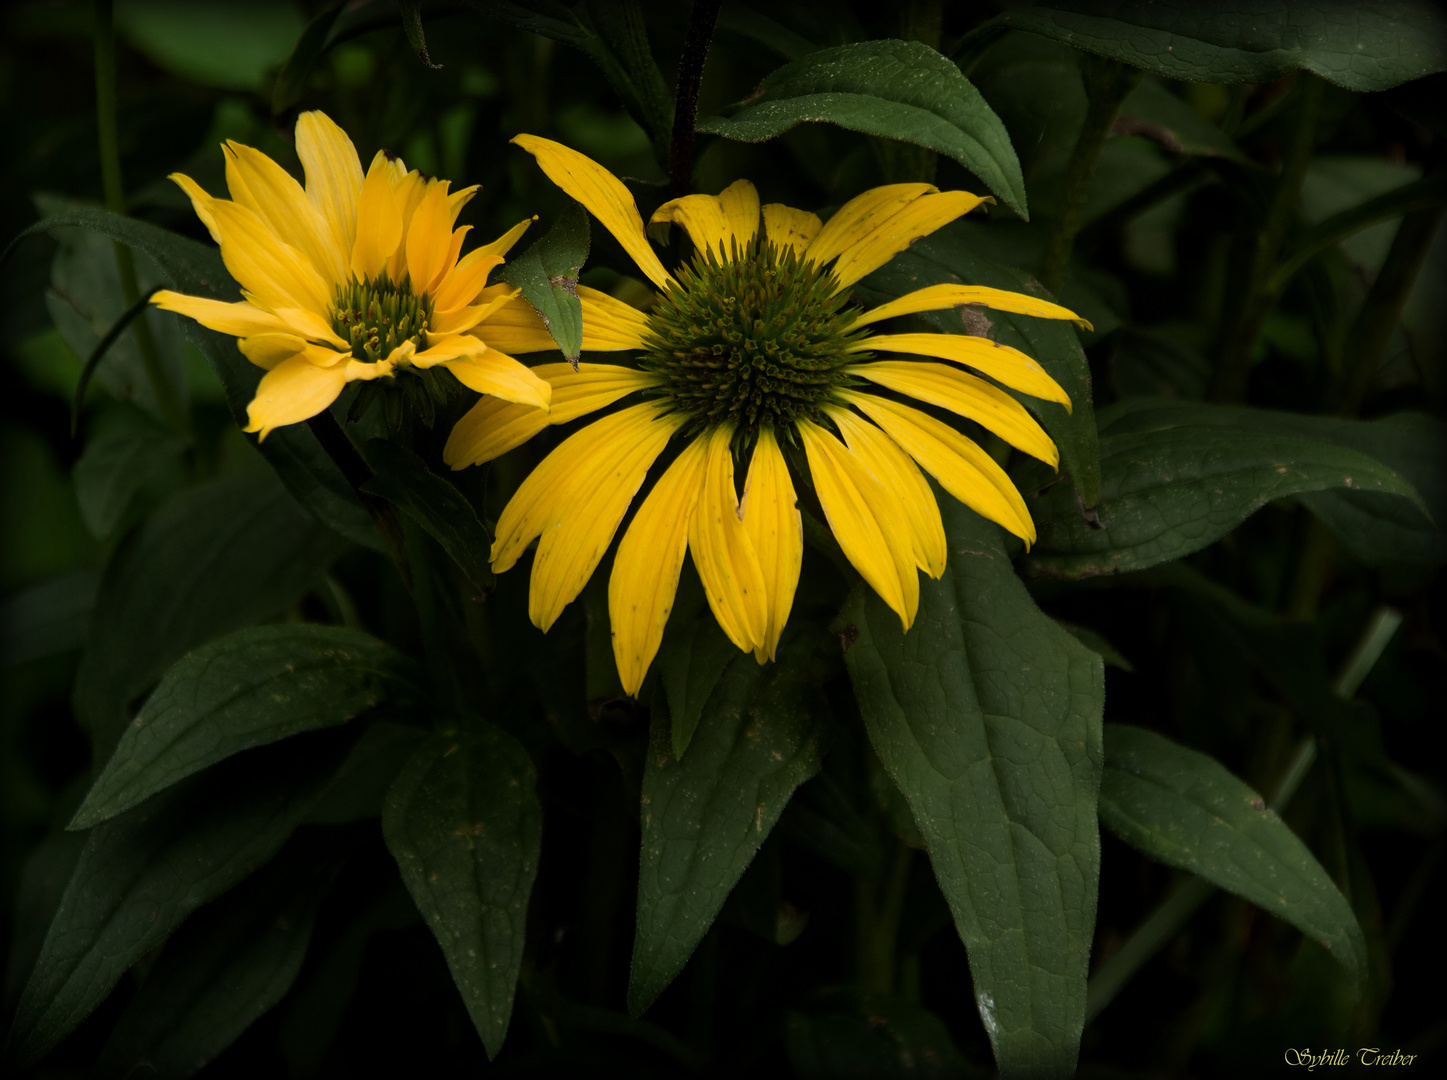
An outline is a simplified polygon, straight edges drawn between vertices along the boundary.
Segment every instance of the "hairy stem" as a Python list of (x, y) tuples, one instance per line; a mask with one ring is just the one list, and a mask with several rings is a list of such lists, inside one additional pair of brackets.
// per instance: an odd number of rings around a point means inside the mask
[(669, 158), (670, 193), (675, 198), (688, 194), (692, 187), (693, 151), (700, 82), (722, 0), (694, 0), (678, 68), (673, 125)]

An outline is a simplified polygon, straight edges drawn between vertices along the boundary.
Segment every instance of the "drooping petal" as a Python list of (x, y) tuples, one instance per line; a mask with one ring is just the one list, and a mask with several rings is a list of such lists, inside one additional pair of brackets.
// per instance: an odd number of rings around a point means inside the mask
[(694, 513), (703, 480), (706, 442), (700, 438), (689, 443), (664, 473), (643, 502), (618, 547), (609, 584), (609, 611), (615, 660), (624, 692), (636, 697), (657, 650), (673, 606), (687, 545), (688, 525)]
[(559, 498), (580, 475), (591, 476), (601, 460), (605, 467), (610, 461), (600, 456), (605, 448), (616, 445), (621, 434), (634, 433), (658, 415), (657, 405), (644, 403), (602, 418), (586, 426), (559, 445), (527, 476), (500, 515), (490, 556), (493, 571), (501, 573), (512, 567), (530, 542), (558, 520)]
[(600, 460), (575, 470), (570, 490), (560, 497), (556, 520), (545, 524), (532, 568), (529, 607), (531, 622), (546, 632), (564, 609), (582, 590), (609, 547), (616, 531), (653, 464), (683, 420), (680, 416), (660, 416), (655, 409), (643, 414), (631, 428), (620, 429), (608, 445), (593, 444)]
[(663, 203), (650, 219), (650, 224), (665, 222), (683, 227), (697, 249), (712, 249), (720, 259), (729, 258), (735, 244), (740, 250), (750, 243), (757, 232), (759, 221), (759, 199), (754, 185), (746, 180), (737, 180), (717, 196), (698, 194), (685, 196)]
[[(548, 409), (552, 391), (550, 384), (515, 359), (497, 350), (484, 346), (482, 350), (459, 354), (459, 358), (449, 361), (446, 368), (467, 388), (494, 398), (543, 411)], [(418, 353), (413, 359), (414, 365), (426, 354)], [(465, 337), (462, 339), (475, 342), (475, 338)]]
[(1025, 540), (1027, 545), (1035, 541), (1036, 531), (1023, 499), (1004, 470), (976, 444), (947, 425), (915, 409), (870, 395), (841, 390), (839, 396), (870, 417), (927, 472), (934, 476), (945, 490), (970, 508)]
[(849, 450), (834, 437), (809, 421), (796, 421), (796, 429), (802, 438), (814, 486), (830, 528), (848, 560), (890, 608), (898, 614), (906, 631), (912, 623), (918, 605), (918, 578), (910, 538), (902, 533), (894, 516), (900, 512), (897, 505), (887, 506), (877, 481), (850, 458)]
[(277, 316), (244, 301), (233, 303), (190, 296), (163, 289), (152, 296), (151, 303), (161, 308), (192, 319), (204, 326), (221, 333), (239, 337), (246, 337), (258, 334), (291, 332), (293, 328)]
[(934, 494), (912, 458), (881, 430), (845, 408), (827, 406), (826, 412), (840, 430), (850, 450), (888, 490), (897, 493), (904, 524), (909, 535), (917, 566), (936, 580), (942, 575), (946, 564), (947, 546), (942, 521)]
[(795, 209), (781, 204), (765, 204), (761, 209), (766, 239), (781, 250), (790, 249), (802, 258), (822, 227), (821, 219), (814, 213)]
[(528, 370), (551, 384), (550, 411), (508, 403), (492, 397), (484, 397), (456, 423), (443, 450), (443, 461), (454, 470), (492, 460), (527, 441), (548, 426), (570, 422), (613, 403), (631, 392), (653, 385), (655, 378), (644, 372), (610, 365), (588, 364), (575, 373), (568, 363), (542, 364)]
[(841, 253), (833, 269), (840, 289), (848, 287), (884, 264), (919, 238), (928, 235), (993, 198), (977, 196), (963, 191), (951, 191), (923, 195), (880, 223)]
[(904, 183), (877, 187), (864, 192), (841, 207), (821, 229), (804, 252), (808, 261), (817, 264), (827, 263), (873, 231), (878, 225), (920, 197), (938, 190), (934, 185), (925, 183)]
[(930, 311), (942, 310), (962, 305), (979, 305), (1006, 312), (1056, 320), (1071, 320), (1084, 329), (1093, 329), (1089, 322), (1062, 306), (1021, 293), (981, 286), (957, 284), (940, 284), (920, 289), (862, 313), (853, 322), (851, 329), (891, 318)]
[(649, 244), (635, 200), (621, 181), (588, 157), (561, 144), (525, 133), (511, 140), (534, 156), (543, 170), (559, 187), (589, 210), (619, 242), (641, 271), (661, 289), (673, 280)]
[(784, 459), (771, 428), (766, 427), (761, 430), (753, 452), (746, 480), (743, 504), (743, 523), (754, 547), (764, 578), (767, 606), (767, 618), (763, 642), (754, 651), (759, 663), (775, 659), (777, 647), (792, 607), (802, 564), (802, 518), (796, 504), (796, 494)]
[(401, 241), (403, 228), (402, 209), (394, 191), (391, 165), (384, 151), (379, 151), (372, 161), (357, 197), (356, 214), (356, 231), (350, 262), (352, 273), (360, 280), (374, 279), (388, 263)]
[(447, 268), (447, 258), (453, 242), (447, 199), (448, 181), (439, 181), (428, 186), (407, 227), (405, 246), (408, 272), (414, 296), (420, 296), (427, 291)]
[(364, 178), (357, 152), (351, 140), (340, 127), (319, 111), (308, 111), (298, 117), (295, 133), (297, 153), (305, 171), (307, 195), (326, 223), (330, 234), (330, 242), (342, 255), (344, 264), (348, 262), (356, 234), (357, 200)]
[(481, 189), (481, 185), (471, 185), (450, 194), (447, 199), (448, 215), (448, 228), (453, 228), (461, 211), (475, 196)]
[(598, 290), (579, 285), (576, 290), (582, 306), (583, 326), (583, 349), (590, 351), (620, 351), (641, 348), (648, 323), (645, 315), (630, 305)]
[(255, 149), (230, 140), (223, 146), (228, 187), (233, 201), (253, 211), (277, 236), (305, 254), (331, 290), (347, 277), (349, 251), (333, 243), (330, 227), (297, 181), (268, 156)]
[(877, 335), (865, 338), (850, 351), (859, 351), (896, 352), (934, 357), (970, 366), (1010, 388), (1047, 400), (1063, 404), (1069, 412), (1072, 408), (1068, 394), (1044, 370), (1034, 359), (1015, 349), (974, 335), (935, 333), (912, 333), (893, 335)]
[(726, 635), (740, 649), (749, 653), (764, 646), (768, 620), (767, 585), (750, 537), (744, 526), (735, 487), (731, 444), (733, 426), (723, 423), (701, 439), (706, 439), (704, 475), (698, 501), (689, 524), (689, 546), (712, 612)]
[(1053, 466), (1058, 466), (1058, 450), (1040, 425), (1018, 401), (997, 387), (955, 367), (922, 361), (877, 361), (847, 368), (849, 373), (973, 420), (997, 434), (1011, 445)]
[(259, 432), (262, 440), (277, 427), (304, 421), (322, 412), (336, 400), (348, 381), (344, 366), (320, 367), (310, 362), (305, 355), (295, 355), (282, 361), (262, 378), (253, 400), (248, 407), (249, 424), (244, 430), (248, 432)]
[(301, 308), (322, 317), (328, 309), (332, 294), (320, 274), (298, 250), (277, 237), (252, 211), (226, 200), (213, 200), (210, 205), (211, 214), (221, 237), (221, 254), (228, 271), (244, 289), (255, 295), (270, 309)]

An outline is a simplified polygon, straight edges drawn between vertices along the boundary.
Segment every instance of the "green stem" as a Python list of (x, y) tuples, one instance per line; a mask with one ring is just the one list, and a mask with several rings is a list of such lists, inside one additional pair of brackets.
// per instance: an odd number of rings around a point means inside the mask
[(899, 927), (912, 864), (913, 849), (900, 841), (890, 874), (883, 884), (882, 894), (877, 891), (877, 882), (865, 880), (859, 883), (859, 893), (861, 921), (859, 929), (860, 962), (859, 981), (865, 991), (877, 993), (893, 992), (895, 980), (895, 959)]
[(462, 704), (459, 684), (452, 667), (448, 638), (443, 629), (427, 538), (420, 526), (408, 515), (402, 514), (401, 522), (414, 602), (417, 611), (426, 663), (436, 691), (450, 705), (460, 709)]
[(692, 191), (693, 151), (701, 77), (723, 0), (694, 0), (679, 62), (669, 156), (670, 193), (675, 199)]
[[(111, 213), (122, 215), (126, 213), (119, 152), (116, 95), (115, 51), (111, 0), (94, 0), (94, 53), (99, 151), (106, 207)], [(164, 370), (157, 345), (144, 312), (135, 319), (131, 326), (152, 390), (166, 422), (177, 434), (190, 439), (190, 420)], [(139, 303), (140, 293), (132, 251), (125, 245), (116, 241), (114, 249), (123, 296), (128, 308)]]
[(1283, 240), (1295, 213), (1303, 180), (1310, 162), (1323, 87), (1321, 79), (1302, 73), (1302, 91), (1288, 153), (1262, 227), (1257, 236), (1245, 293), (1245, 309), (1231, 327), (1224, 340), (1213, 386), (1213, 399), (1220, 401), (1237, 401), (1245, 396), (1252, 353), (1262, 328), (1280, 293), (1281, 286), (1274, 283), (1272, 277)]
[(1039, 276), (1042, 284), (1052, 293), (1057, 293), (1079, 229), (1080, 215), (1095, 168), (1120, 106), (1142, 77), (1142, 70), (1089, 54), (1083, 54), (1083, 73), (1088, 102), (1086, 115), (1066, 169), (1064, 187), (1057, 215), (1046, 243)]

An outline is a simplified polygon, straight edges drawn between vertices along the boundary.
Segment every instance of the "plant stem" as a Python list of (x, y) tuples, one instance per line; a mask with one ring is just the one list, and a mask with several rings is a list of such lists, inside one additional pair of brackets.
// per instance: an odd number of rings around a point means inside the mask
[(693, 147), (697, 115), (699, 87), (722, 0), (694, 0), (679, 64), (675, 98), (675, 106), (669, 158), (670, 194), (676, 198), (688, 194), (692, 189)]
[[(94, 0), (94, 54), (99, 152), (106, 208), (113, 214), (124, 215), (126, 211), (119, 155), (116, 91), (115, 51), (111, 0)], [(166, 422), (177, 435), (190, 439), (190, 420), (166, 374), (146, 315), (143, 311), (134, 320), (131, 326), (154, 396)], [(139, 304), (140, 294), (132, 251), (124, 244), (116, 241), (114, 248), (122, 292), (128, 308)]]
[(1058, 212), (1047, 240), (1041, 266), (1040, 281), (1051, 293), (1057, 293), (1069, 260), (1080, 221), (1080, 213), (1100, 154), (1113, 125), (1120, 106), (1139, 81), (1143, 73), (1140, 69), (1090, 54), (1083, 54), (1083, 73), (1088, 103), (1086, 115), (1066, 169), (1064, 187)]
[(1289, 149), (1262, 227), (1257, 236), (1244, 297), (1245, 308), (1226, 334), (1214, 380), (1212, 397), (1217, 401), (1232, 402), (1244, 397), (1248, 380), (1251, 356), (1265, 320), (1275, 305), (1281, 288), (1268, 286), (1281, 246), (1298, 204), (1301, 186), (1310, 162), (1323, 86), (1322, 80), (1302, 72), (1301, 95)]
[(859, 883), (860, 931), (859, 981), (864, 990), (877, 993), (890, 993), (894, 990), (896, 949), (900, 922), (912, 864), (913, 849), (903, 842), (898, 842), (895, 859), (888, 878), (883, 883), (882, 895), (877, 889), (878, 883), (866, 880)]
[(436, 692), (450, 706), (460, 710), (463, 704), (460, 686), (453, 668), (448, 638), (443, 629), (427, 536), (411, 516), (403, 515), (401, 525), (404, 538), (407, 564), (410, 569), (411, 591), (418, 616), (426, 664)]

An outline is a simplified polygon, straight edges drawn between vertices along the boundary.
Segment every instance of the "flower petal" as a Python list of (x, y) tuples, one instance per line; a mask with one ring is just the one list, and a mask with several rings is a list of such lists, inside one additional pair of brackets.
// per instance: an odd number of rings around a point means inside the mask
[(877, 361), (848, 367), (848, 373), (971, 419), (998, 435), (1011, 445), (1054, 467), (1059, 464), (1058, 450), (1040, 425), (1016, 399), (989, 383), (955, 367), (922, 361)]
[(506, 255), (531, 224), (538, 219), (535, 215), (519, 222), (500, 237), (490, 243), (479, 248), (477, 251), (489, 255)]
[(648, 323), (645, 315), (630, 305), (598, 290), (579, 285), (576, 290), (582, 306), (583, 326), (583, 349), (591, 351), (621, 351), (641, 348)]
[(408, 223), (405, 243), (407, 264), (413, 295), (420, 296), (427, 291), (448, 267), (447, 258), (451, 250), (453, 241), (448, 205), (448, 181), (439, 181), (428, 186), (425, 194)]
[(777, 647), (792, 607), (802, 564), (802, 518), (796, 504), (796, 494), (772, 428), (766, 427), (761, 430), (753, 452), (746, 481), (743, 502), (743, 523), (753, 545), (764, 577), (767, 606), (767, 617), (763, 642), (754, 651), (759, 663), (775, 659)]
[(675, 598), (687, 544), (688, 526), (694, 512), (704, 475), (706, 441), (697, 438), (688, 444), (665, 472), (642, 503), (618, 547), (609, 583), (609, 606), (613, 651), (624, 693), (636, 697), (660, 644)]
[(689, 544), (708, 602), (722, 630), (739, 649), (749, 652), (764, 646), (768, 620), (767, 585), (749, 534), (745, 529), (735, 488), (731, 444), (733, 425), (724, 423), (700, 439), (706, 439), (704, 477), (698, 501), (689, 524)]
[(394, 191), (391, 165), (384, 151), (379, 151), (372, 161), (357, 197), (355, 237), (350, 262), (352, 272), (359, 280), (374, 279), (388, 263), (401, 242), (403, 227), (402, 209)]
[(307, 195), (326, 223), (331, 241), (346, 261), (352, 250), (356, 232), (357, 200), (364, 178), (356, 148), (343, 130), (321, 111), (309, 111), (298, 116), (295, 132), (297, 153), (305, 171)]
[(974, 335), (935, 333), (912, 333), (893, 335), (876, 335), (863, 339), (852, 351), (874, 350), (880, 352), (890, 351), (935, 357), (970, 366), (1010, 388), (1047, 400), (1063, 404), (1069, 412), (1071, 408), (1069, 396), (1039, 364), (1023, 352)]
[[(498, 399), (543, 411), (548, 409), (552, 391), (550, 384), (512, 357), (484, 345), (481, 351), (466, 353), (447, 363), (447, 369), (467, 388)], [(425, 354), (420, 353), (412, 359), (414, 364)], [(476, 341), (475, 337), (462, 340)]]
[(904, 183), (877, 187), (864, 192), (848, 202), (835, 213), (812, 240), (805, 253), (807, 259), (814, 264), (827, 263), (872, 232), (877, 226), (921, 196), (938, 191), (934, 185), (925, 183)]
[(922, 236), (928, 235), (993, 198), (977, 196), (961, 190), (924, 195), (896, 212), (843, 251), (833, 267), (841, 289), (851, 285), (881, 266)]
[(499, 254), (477, 249), (461, 259), (437, 287), (434, 299), (434, 311), (439, 314), (446, 314), (473, 302), (485, 286), (488, 275), (497, 266), (502, 264), (504, 258)]
[(214, 241), (219, 245), (222, 237), (211, 211), (211, 206), (215, 199), (207, 193), (190, 177), (179, 173), (172, 173), (167, 177), (178, 185), (190, 199), (194, 210)]
[(223, 144), (227, 182), (233, 201), (253, 211), (275, 235), (298, 247), (332, 290), (347, 277), (349, 249), (333, 244), (330, 227), (297, 181), (268, 156), (253, 148), (233, 141)]
[(516, 295), (500, 306), (488, 317), (485, 333), (488, 343), (510, 354), (517, 354), (556, 350), (557, 345), (531, 304), (522, 295)]
[(822, 227), (821, 219), (814, 213), (795, 209), (781, 204), (765, 204), (761, 209), (766, 239), (780, 249), (789, 249), (802, 258)]
[(654, 384), (655, 378), (637, 370), (608, 365), (588, 364), (575, 373), (567, 362), (535, 366), (530, 371), (551, 384), (550, 411), (504, 402), (494, 397), (484, 397), (456, 423), (443, 450), (443, 461), (454, 470), (492, 460), (527, 441), (548, 426), (570, 422), (613, 403), (629, 393)]
[[(408, 273), (407, 252), (407, 239), (413, 219), (428, 191), (438, 185), (448, 186), (449, 181), (429, 180), (421, 176), (420, 171), (413, 169), (395, 181), (394, 197), (400, 210), (402, 229), (401, 237), (385, 270), (393, 282), (400, 283)], [(394, 173), (400, 162), (394, 162)]]
[(344, 365), (338, 364), (332, 367), (320, 367), (310, 362), (305, 355), (298, 354), (281, 361), (262, 378), (253, 400), (248, 407), (249, 424), (244, 430), (248, 432), (259, 432), (262, 440), (277, 427), (304, 421), (324, 411), (335, 401), (348, 381)]
[(250, 362), (267, 370), (271, 370), (292, 357), (300, 355), (316, 366), (330, 368), (351, 356), (350, 352), (340, 352), (310, 343), (296, 334), (267, 332), (238, 340), (238, 347)]
[(947, 283), (922, 288), (860, 314), (851, 325), (851, 329), (891, 318), (923, 312), (941, 310), (962, 305), (980, 305), (996, 310), (1048, 319), (1071, 320), (1084, 329), (1093, 329), (1090, 323), (1062, 306), (1021, 293), (980, 286)]
[(233, 303), (190, 296), (163, 289), (152, 296), (151, 303), (161, 308), (192, 319), (204, 326), (221, 333), (244, 338), (256, 334), (292, 332), (293, 328), (277, 316), (244, 301)]
[(649, 244), (635, 200), (621, 181), (591, 159), (561, 144), (532, 135), (522, 134), (511, 140), (534, 156), (547, 176), (568, 194), (584, 205), (617, 240), (642, 272), (661, 289), (673, 280)]
[(220, 243), (222, 258), (228, 270), (240, 285), (274, 311), (284, 308), (300, 308), (322, 316), (328, 309), (332, 294), (320, 274), (298, 250), (274, 235), (255, 213), (230, 201), (217, 199), (211, 201), (210, 210), (221, 239)]
[(970, 508), (1025, 540), (1027, 546), (1036, 540), (1036, 531), (1023, 499), (1004, 470), (975, 443), (940, 421), (918, 410), (870, 395), (841, 390), (838, 395), (871, 418), (927, 472), (934, 476), (945, 490)]
[(696, 249), (713, 249), (720, 259), (729, 259), (734, 245), (741, 249), (751, 242), (757, 231), (759, 223), (759, 199), (754, 185), (746, 180), (737, 180), (717, 196), (697, 194), (685, 196), (666, 202), (651, 217), (650, 224), (666, 222), (683, 227)]

